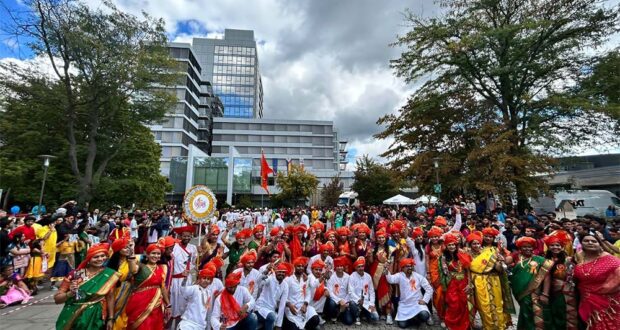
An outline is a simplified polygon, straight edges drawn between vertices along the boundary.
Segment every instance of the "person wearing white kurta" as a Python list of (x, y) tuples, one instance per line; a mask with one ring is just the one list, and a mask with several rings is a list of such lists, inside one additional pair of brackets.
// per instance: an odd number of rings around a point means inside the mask
[[(285, 314), (286, 318), (285, 318), (283, 327), (288, 329), (292, 327), (299, 329), (315, 329), (319, 324), (319, 318), (314, 308), (305, 301), (307, 286), (307, 284), (303, 277), (305, 265), (302, 266), (295, 266), (295, 274), (294, 274), (286, 278), (288, 293)], [(305, 313), (302, 312), (302, 307), (305, 308)]]
[(350, 298), (348, 294), (349, 275), (343, 272), (344, 267), (340, 266), (340, 267), (337, 266), (335, 271), (327, 281), (326, 288), (329, 292), (329, 298), (326, 302), (325, 309), (325, 317), (331, 319), (334, 324), (339, 317), (344, 325), (352, 325), (355, 320), (355, 315), (350, 303)]
[(191, 239), (191, 233), (183, 233), (181, 243), (174, 244), (173, 255), (174, 267), (172, 275), (172, 280), (170, 290), (170, 298), (172, 307), (171, 314), (172, 318), (177, 318), (181, 316), (185, 309), (186, 301), (181, 296), (181, 288), (185, 286), (192, 285), (193, 283), (190, 273), (194, 270), (198, 253), (195, 245), (188, 243), (183, 247), (184, 241), (183, 237), (189, 235), (189, 239)]
[[(211, 329), (209, 320), (213, 309), (213, 298), (224, 288), (222, 283), (218, 278), (213, 278), (212, 282), (207, 286), (203, 288), (201, 284), (184, 287), (182, 288), (181, 293), (182, 297), (187, 301), (187, 305), (185, 311), (181, 317), (181, 321), (178, 326), (178, 330), (207, 330)], [(198, 280), (199, 284), (202, 280)]]
[[(376, 309), (375, 302), (375, 293), (372, 279), (368, 273), (363, 272), (363, 265), (361, 268), (362, 276), (357, 270), (350, 275), (349, 280), (348, 293), (352, 306), (356, 309), (363, 308), (360, 311), (355, 313), (357, 316), (361, 314), (374, 322), (379, 320), (379, 316)], [(360, 305), (359, 303), (361, 299), (362, 303)], [(359, 323), (359, 320), (355, 321)]]
[(278, 227), (283, 228), (285, 227), (285, 223), (284, 222), (281, 218), (279, 214), (276, 214), (276, 219), (274, 220), (273, 227)]
[(241, 272), (241, 280), (240, 285), (248, 289), (248, 290), (255, 300), (258, 298), (259, 289), (259, 285), (262, 277), (260, 272), (256, 269), (252, 268), (249, 270), (245, 267), (235, 269), (233, 272)]
[[(432, 297), (433, 292), (433, 288), (425, 277), (413, 272), (412, 261), (411, 265), (401, 267), (401, 272), (393, 275), (388, 273), (386, 276), (388, 283), (398, 285), (400, 292), (399, 303), (396, 317), (397, 325), (403, 329), (411, 325), (417, 325), (427, 321), (430, 317), (430, 313), (427, 306)], [(421, 289), (426, 290), (423, 296)]]
[(261, 283), (261, 293), (256, 302), (256, 313), (258, 317), (258, 323), (263, 325), (263, 330), (271, 330), (275, 327), (281, 328), (282, 326), (284, 316), (284, 312), (286, 308), (286, 300), (288, 293), (287, 283), (285, 280), (285, 274), (282, 272), (265, 276)]
[[(307, 278), (307, 284), (306, 301), (310, 301), (309, 305), (313, 307), (317, 313), (323, 313), (325, 304), (327, 298), (324, 294), (316, 301), (314, 298), (317, 288), (321, 285), (320, 278), (317, 278), (312, 272)], [(321, 277), (321, 275), (318, 276)]]
[[(241, 308), (242, 307), (247, 304), (247, 311), (252, 311), (255, 307), (255, 301), (254, 299), (246, 288), (239, 285), (237, 285), (233, 294), (234, 298)], [(236, 329), (243, 330), (252, 328), (256, 329), (256, 317), (253, 313), (249, 312), (246, 317), (238, 322), (231, 323), (227, 325), (226, 329)], [(220, 330), (222, 319), (221, 302), (222, 293), (216, 299), (214, 304), (213, 311), (210, 322), (213, 330)], [(248, 325), (253, 323), (253, 327)], [(228, 290), (226, 287), (224, 290)]]

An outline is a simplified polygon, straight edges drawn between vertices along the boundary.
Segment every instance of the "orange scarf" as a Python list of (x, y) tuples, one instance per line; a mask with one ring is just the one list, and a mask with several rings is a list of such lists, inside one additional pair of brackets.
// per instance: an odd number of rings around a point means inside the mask
[(220, 295), (221, 303), (221, 309), (222, 315), (225, 319), (225, 323), (228, 328), (228, 324), (234, 324), (241, 320), (241, 317), (239, 316), (239, 312), (241, 308), (236, 300), (233, 295), (229, 293), (225, 288)]
[(316, 301), (320, 300), (322, 296), (323, 296), (325, 291), (325, 287), (324, 282), (320, 282), (322, 283), (317, 288), (313, 297), (313, 300)]

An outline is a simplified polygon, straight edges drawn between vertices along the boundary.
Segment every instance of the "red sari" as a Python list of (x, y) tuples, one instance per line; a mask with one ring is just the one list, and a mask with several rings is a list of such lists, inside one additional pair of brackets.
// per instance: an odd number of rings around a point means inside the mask
[(162, 290), (165, 280), (165, 271), (162, 265), (158, 265), (152, 272), (147, 265), (140, 264), (140, 268), (135, 277), (135, 288), (127, 302), (126, 309), (126, 313), (128, 317), (128, 324), (131, 329), (149, 330), (150, 329), (164, 329), (164, 323)]
[(443, 252), (443, 248), (435, 249), (432, 248), (432, 244), (427, 244), (426, 251), (428, 260), (428, 264), (427, 271), (430, 275), (430, 282), (433, 288), (433, 305), (435, 308), (440, 319), (443, 320), (445, 315), (445, 307), (443, 287), (441, 281), (441, 277), (439, 267), (439, 258)]
[(440, 266), (442, 271), (441, 278), (445, 291), (444, 298), (446, 310), (444, 317), (444, 321), (448, 329), (453, 330), (466, 330), (470, 328), (470, 315), (468, 307), (468, 296), (466, 289), (469, 281), (466, 269), (470, 267), (471, 263), (471, 256), (458, 252), (458, 259), (447, 262), (443, 256), (440, 259)]
[(575, 269), (574, 276), (578, 283), (577, 287), (579, 291), (581, 298), (579, 305), (579, 315), (588, 325), (588, 330), (606, 330), (617, 329), (620, 322), (620, 259), (612, 255), (606, 255), (586, 263), (578, 264)]

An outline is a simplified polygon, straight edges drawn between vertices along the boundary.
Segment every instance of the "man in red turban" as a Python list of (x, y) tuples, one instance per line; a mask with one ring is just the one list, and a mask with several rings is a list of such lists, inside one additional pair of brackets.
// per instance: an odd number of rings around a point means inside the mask
[(193, 236), (194, 226), (186, 226), (173, 229), (175, 232), (180, 233), (180, 242), (174, 245), (172, 249), (172, 259), (173, 263), (172, 280), (170, 287), (170, 302), (172, 306), (171, 313), (172, 318), (177, 321), (181, 316), (184, 313), (186, 302), (182, 295), (182, 288), (193, 284), (193, 280), (190, 274), (196, 267), (196, 261), (198, 257), (198, 250), (196, 246), (190, 242)]
[(273, 330), (275, 327), (282, 328), (283, 319), (277, 317), (284, 314), (285, 304), (288, 297), (283, 295), (287, 294), (285, 282), (288, 267), (285, 262), (281, 262), (277, 265), (273, 274), (269, 274), (263, 281), (262, 288), (260, 295), (256, 301), (256, 315), (258, 320), (258, 324), (261, 325), (264, 330)]
[(345, 273), (345, 270), (351, 261), (345, 256), (341, 256), (334, 259), (335, 272), (331, 274), (326, 286), (329, 293), (329, 299), (326, 301), (324, 313), (326, 318), (330, 318), (334, 322), (338, 319), (342, 321), (344, 325), (352, 325), (357, 315), (353, 313), (356, 311), (348, 299), (349, 274)]
[(225, 328), (248, 329), (257, 329), (257, 319), (255, 314), (251, 313), (255, 306), (255, 300), (250, 293), (247, 288), (239, 285), (241, 280), (242, 274), (239, 272), (233, 272), (227, 276), (224, 284), (225, 288), (220, 295), (215, 301), (211, 321), (211, 325), (212, 329), (221, 329), (222, 324)]
[(353, 315), (356, 315), (356, 325), (360, 325), (360, 316), (366, 316), (371, 322), (375, 322), (379, 320), (379, 316), (376, 309), (375, 302), (375, 293), (371, 276), (367, 273), (364, 272), (366, 261), (364, 257), (358, 257), (354, 263), (355, 271), (349, 276), (349, 297)]
[(308, 259), (304, 257), (299, 257), (293, 260), (294, 270), (294, 274), (285, 279), (288, 289), (288, 296), (286, 301), (285, 318), (283, 328), (292, 328), (293, 326), (299, 329), (315, 329), (319, 324), (320, 320), (315, 310), (306, 299), (306, 295), (308, 288), (307, 280), (304, 278), (306, 265), (308, 263)]
[[(412, 326), (418, 326), (430, 319), (430, 313), (427, 306), (432, 298), (433, 288), (425, 276), (413, 272), (414, 260), (410, 258), (404, 258), (399, 261), (401, 271), (396, 274), (390, 274), (388, 270), (386, 277), (388, 283), (398, 285), (400, 293), (399, 304), (395, 320), (400, 328), (406, 328)], [(423, 288), (424, 294), (421, 293)]]
[(186, 287), (183, 293), (188, 302), (181, 321), (178, 326), (179, 329), (193, 329), (198, 328), (203, 329), (207, 327), (213, 308), (213, 303), (214, 299), (223, 289), (223, 285), (219, 279), (215, 278), (217, 271), (215, 264), (209, 261), (198, 273), (196, 285)]
[(306, 270), (309, 275), (312, 271), (311, 268), (311, 264), (316, 261), (320, 260), (325, 263), (327, 268), (333, 269), (333, 259), (331, 255), (334, 251), (334, 245), (328, 241), (328, 242), (319, 246), (319, 254), (312, 256), (309, 261), (309, 264)]
[(246, 287), (254, 299), (258, 299), (258, 284), (261, 277), (260, 273), (257, 269), (253, 268), (257, 258), (257, 254), (255, 250), (249, 250), (242, 255), (240, 259), (240, 263), (242, 267), (233, 271), (241, 274), (241, 278), (240, 282), (242, 286)]
[[(320, 258), (310, 261), (308, 267), (311, 271), (308, 276), (307, 283), (307, 290), (309, 290), (309, 294), (312, 298), (309, 305), (315, 309), (317, 313), (322, 313), (324, 309), (325, 302), (327, 297), (325, 286), (326, 277), (327, 273), (325, 269), (327, 264)], [(325, 322), (321, 320), (322, 323)], [(333, 269), (333, 265), (331, 269)]]

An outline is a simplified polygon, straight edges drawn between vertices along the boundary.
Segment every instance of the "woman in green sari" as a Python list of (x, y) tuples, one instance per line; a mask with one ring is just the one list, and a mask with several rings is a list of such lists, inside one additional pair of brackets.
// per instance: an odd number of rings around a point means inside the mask
[(108, 257), (109, 246), (106, 242), (93, 246), (89, 249), (83, 262), (65, 278), (54, 297), (56, 304), (65, 303), (56, 323), (56, 329), (104, 329), (111, 330), (113, 326), (113, 320), (110, 316), (114, 313), (114, 288), (119, 276), (118, 272), (103, 266)]
[(518, 320), (517, 329), (524, 330), (544, 329), (544, 314), (548, 314), (548, 312), (543, 304), (546, 298), (541, 293), (543, 283), (547, 275), (553, 264), (553, 260), (548, 260), (540, 256), (533, 255), (533, 250), (537, 243), (536, 240), (530, 237), (523, 237), (516, 240), (516, 245), (520, 252), (518, 258), (514, 261), (514, 265), (510, 279), (513, 293), (520, 306)]

